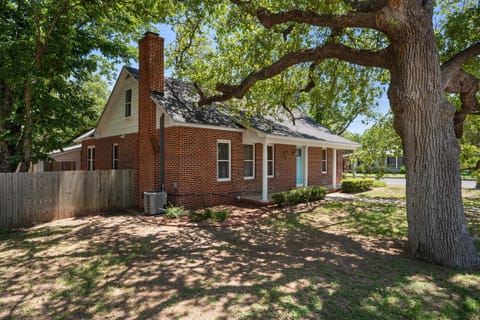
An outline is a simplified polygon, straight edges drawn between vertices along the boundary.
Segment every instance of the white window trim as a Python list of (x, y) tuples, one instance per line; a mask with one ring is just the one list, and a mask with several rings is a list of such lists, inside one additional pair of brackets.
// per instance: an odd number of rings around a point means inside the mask
[[(118, 169), (118, 163), (119, 165), (118, 156), (118, 143), (114, 143), (112, 146), (112, 169), (116, 170), (117, 169)], [(117, 158), (115, 158), (115, 147), (117, 147)], [(115, 166), (115, 160), (117, 164), (117, 168), (116, 169)]]
[[(328, 150), (327, 148), (323, 148), (322, 151), (322, 173), (325, 174), (328, 172)], [(325, 163), (325, 169), (326, 169), (324, 172), (323, 168), (323, 164)], [(323, 157), (324, 155), (324, 151), (325, 153), (325, 158)]]
[[(231, 181), (231, 141), (229, 140), (217, 140), (216, 144), (217, 152), (216, 156), (217, 168), (217, 180), (218, 182), (222, 182)], [(219, 167), (218, 163), (220, 162), (224, 162), (227, 160), (219, 160), (218, 158), (219, 154), (219, 150), (218, 146), (220, 143), (224, 144), (228, 144), (228, 154), (229, 152), (228, 159), (228, 178), (219, 178)]]
[(87, 146), (87, 170), (92, 171), (90, 170), (95, 170), (95, 157), (91, 157), (93, 154), (94, 153), (90, 150), (95, 150), (95, 146), (89, 145), (91, 146)]
[[(133, 91), (130, 87), (129, 89), (126, 89), (124, 94), (124, 117), (125, 119), (129, 119), (132, 118), (133, 114), (133, 108), (132, 110), (133, 100)], [(125, 115), (126, 113), (126, 108), (127, 104), (126, 97), (127, 93), (130, 89), (131, 94), (130, 95), (130, 103), (129, 101), (130, 109), (130, 115), (128, 116)]]
[[(267, 148), (267, 169), (268, 167), (268, 162), (272, 161), (272, 175), (268, 175), (268, 171), (267, 173), (267, 177), (269, 178), (273, 178), (275, 175), (275, 166), (274, 168), (275, 160), (275, 150), (274, 145), (268, 145)], [(268, 157), (268, 148), (271, 147), (272, 149), (272, 160), (269, 160)]]
[(252, 162), (252, 176), (244, 176), (244, 180), (254, 180), (255, 178), (255, 144), (246, 144), (243, 146), (248, 146), (246, 145), (252, 146), (252, 160), (245, 160), (244, 158), (244, 165), (246, 161), (251, 162)]

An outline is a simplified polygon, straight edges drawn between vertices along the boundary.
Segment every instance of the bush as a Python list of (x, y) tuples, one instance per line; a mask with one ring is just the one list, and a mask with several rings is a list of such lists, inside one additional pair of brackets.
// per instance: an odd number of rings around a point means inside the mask
[(205, 215), (206, 215), (211, 219), (215, 221), (220, 221), (220, 222), (224, 221), (229, 217), (230, 213), (227, 209), (222, 210), (218, 211), (210, 210), (211, 209), (206, 209), (205, 211)]
[(171, 219), (175, 219), (180, 217), (180, 216), (185, 214), (185, 209), (182, 207), (170, 206), (166, 208), (166, 217)]
[(218, 211), (215, 211), (211, 209), (205, 209), (204, 212), (191, 212), (190, 215), (191, 220), (195, 222), (199, 222), (211, 219), (215, 221), (222, 222), (226, 220), (230, 215), (230, 212), (226, 209)]
[(399, 171), (401, 174), (405, 174), (406, 172), (406, 170), (405, 165), (402, 165), (399, 170)]
[(305, 187), (283, 192), (280, 192), (272, 194), (272, 197), (279, 206), (293, 205), (293, 204), (309, 202), (316, 201), (324, 198), (327, 192), (326, 188), (318, 186), (313, 186), (311, 187)]
[(361, 192), (369, 190), (373, 187), (374, 180), (370, 179), (352, 178), (353, 179), (346, 179), (342, 180), (341, 184), (341, 188), (342, 192), (349, 193)]
[(381, 180), (374, 180), (372, 186), (373, 187), (386, 187), (386, 182)]

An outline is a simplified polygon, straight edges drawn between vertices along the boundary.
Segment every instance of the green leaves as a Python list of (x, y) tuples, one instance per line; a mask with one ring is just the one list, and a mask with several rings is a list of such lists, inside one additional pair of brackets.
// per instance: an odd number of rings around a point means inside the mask
[[(127, 63), (137, 56), (136, 43), (143, 32), (152, 28), (152, 23), (162, 21), (166, 15), (173, 11), (173, 1), (115, 1), (111, 0), (93, 1), (63, 1), (45, 0), (41, 1), (0, 1), (0, 79), (10, 87), (9, 103), (0, 108), (0, 119), (5, 119), (1, 128), (4, 133), (0, 139), (0, 143), (7, 143), (11, 152), (8, 156), (0, 155), (0, 162), (8, 158), (14, 163), (22, 153), (22, 146), (28, 140), (33, 141), (33, 159), (43, 159), (49, 151), (65, 146), (77, 135), (94, 126), (100, 110), (104, 105), (107, 93), (105, 79), (111, 79), (114, 64), (120, 62)], [(26, 113), (24, 94), (28, 83), (32, 88), (32, 111)], [(29, 136), (27, 126), (32, 123), (32, 136)], [(2, 148), (0, 153), (5, 153), (6, 148)]]

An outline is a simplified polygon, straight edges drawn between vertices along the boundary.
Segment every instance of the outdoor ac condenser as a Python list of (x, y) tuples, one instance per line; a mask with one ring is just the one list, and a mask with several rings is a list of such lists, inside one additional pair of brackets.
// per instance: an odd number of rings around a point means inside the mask
[(167, 193), (163, 191), (159, 191), (161, 192), (144, 192), (144, 213), (147, 215), (153, 215), (165, 213), (165, 209), (164, 209), (167, 203)]

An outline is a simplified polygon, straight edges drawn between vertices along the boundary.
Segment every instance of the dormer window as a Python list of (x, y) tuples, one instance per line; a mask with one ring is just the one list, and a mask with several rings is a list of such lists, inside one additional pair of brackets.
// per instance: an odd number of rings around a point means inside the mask
[(125, 118), (127, 118), (131, 117), (132, 113), (132, 91), (131, 89), (127, 89), (125, 93)]

